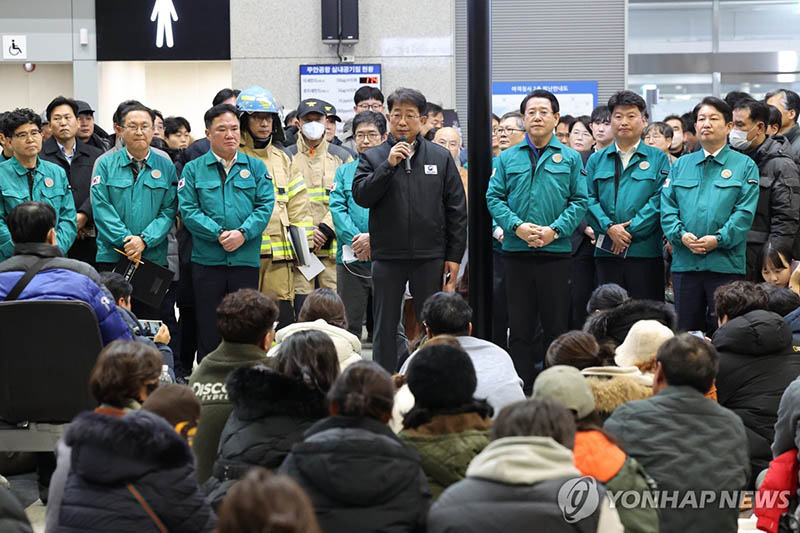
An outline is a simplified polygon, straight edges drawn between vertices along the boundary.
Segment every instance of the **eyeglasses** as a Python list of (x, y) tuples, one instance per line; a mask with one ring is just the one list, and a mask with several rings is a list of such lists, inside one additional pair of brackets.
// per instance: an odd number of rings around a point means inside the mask
[(547, 118), (553, 114), (550, 110), (540, 109), (531, 109), (526, 111), (525, 115), (529, 117), (534, 117), (538, 115), (543, 118)]
[(510, 135), (514, 132), (521, 132), (525, 131), (524, 129), (512, 128), (503, 127), (499, 127), (496, 132), (500, 135)]
[(37, 129), (33, 130), (26, 132), (21, 132), (13, 134), (13, 137), (20, 140), (24, 140), (29, 138), (34, 139), (41, 135), (41, 131)]
[(398, 113), (392, 113), (390, 116), (390, 120), (393, 122), (401, 122), (399, 121), (407, 122), (417, 121), (420, 117), (419, 115), (402, 115)]
[(356, 141), (362, 141), (366, 139), (373, 141), (379, 140), (381, 136), (378, 132), (370, 132), (366, 133), (356, 133), (355, 136)]
[(382, 110), (383, 108), (383, 104), (371, 104), (359, 103), (356, 107), (361, 110), (364, 111), (370, 110), (371, 111), (378, 112)]
[(142, 125), (128, 124), (123, 127), (129, 131), (134, 133), (138, 132), (147, 133), (153, 130), (153, 125)]
[(645, 142), (646, 141), (653, 141), (662, 140), (666, 137), (660, 134), (649, 134), (644, 137)]

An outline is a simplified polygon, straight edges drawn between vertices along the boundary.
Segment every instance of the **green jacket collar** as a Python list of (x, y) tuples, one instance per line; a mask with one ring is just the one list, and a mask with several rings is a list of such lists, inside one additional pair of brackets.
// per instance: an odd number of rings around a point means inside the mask
[[(23, 176), (27, 174), (30, 169), (25, 168), (21, 163), (16, 157), (12, 157), (10, 165), (12, 166), (18, 175)], [(40, 169), (41, 163), (41, 159), (37, 156), (36, 167), (33, 169), (34, 173), (38, 173)]]
[[(724, 166), (729, 158), (732, 151), (729, 144), (726, 144), (722, 149), (711, 161)], [(700, 155), (699, 160), (696, 164), (699, 165), (705, 162), (705, 156), (702, 149), (697, 152)]]
[[(213, 166), (217, 164), (217, 160), (215, 155), (211, 149), (210, 149), (201, 157), (204, 158), (204, 163), (208, 166)], [(241, 164), (247, 164), (247, 155), (242, 152), (237, 150), (236, 160), (234, 166)]]
[(230, 363), (258, 361), (266, 360), (266, 353), (259, 347), (253, 344), (235, 343), (222, 340), (219, 346), (206, 357), (212, 361)]
[[(123, 147), (120, 151), (123, 155), (121, 156), (123, 160), (122, 166), (129, 166), (134, 164), (134, 160), (130, 158), (127, 148)], [(152, 148), (149, 148), (147, 157), (144, 162), (145, 167), (153, 169), (153, 162), (154, 152)]]
[[(539, 150), (540, 152), (548, 148), (552, 148), (561, 151), (564, 146), (557, 138), (554, 133), (546, 146)], [(524, 141), (518, 145), (524, 149), (530, 149), (527, 139), (529, 138), (526, 132)]]

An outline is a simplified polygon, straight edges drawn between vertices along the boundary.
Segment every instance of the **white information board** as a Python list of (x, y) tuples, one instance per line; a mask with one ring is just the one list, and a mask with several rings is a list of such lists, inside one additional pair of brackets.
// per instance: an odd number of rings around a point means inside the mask
[(559, 102), (560, 111), (561, 115), (568, 114), (575, 116), (584, 115), (589, 115), (597, 104), (598, 98), (597, 94), (598, 90), (597, 81), (546, 81), (542, 82), (493, 82), (492, 110), (498, 117), (509, 111), (519, 110), (520, 103), (528, 93), (538, 89), (548, 90), (555, 95)]
[(338, 116), (345, 122), (354, 116), (354, 105), (353, 96), (357, 89), (365, 85), (381, 88), (381, 64), (325, 64), (323, 65), (300, 65), (300, 99), (317, 98), (328, 102), (336, 107)]

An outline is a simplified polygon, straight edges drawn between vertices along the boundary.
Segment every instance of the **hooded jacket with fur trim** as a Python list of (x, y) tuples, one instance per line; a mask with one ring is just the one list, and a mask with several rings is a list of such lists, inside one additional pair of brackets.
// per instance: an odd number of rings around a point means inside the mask
[(261, 365), (239, 368), (229, 375), (226, 386), (233, 410), (225, 425), (220, 438), (218, 455), (213, 470), (213, 475), (205, 485), (215, 505), (220, 502), (229, 488), (253, 466), (261, 466), (274, 471), (280, 466), (294, 444), (303, 440), (304, 433), (316, 422), (328, 415), (326, 398), (320, 391), (310, 389), (301, 381), (270, 370)]
[(147, 503), (167, 529), (172, 532), (198, 532), (213, 531), (217, 518), (205, 500), (195, 478), (194, 461), (190, 448), (177, 432), (160, 416), (144, 411), (137, 411), (120, 418), (94, 413), (82, 413), (71, 423), (65, 434), (64, 441), (72, 449), (71, 468), (64, 490), (57, 533), (95, 532), (159, 532), (157, 525), (125, 485), (131, 484)]
[(615, 346), (621, 345), (632, 326), (640, 320), (655, 320), (674, 331), (677, 324), (674, 308), (670, 305), (660, 302), (645, 300), (629, 300), (614, 308), (597, 312), (589, 316), (582, 330), (593, 335), (599, 344), (611, 344)]

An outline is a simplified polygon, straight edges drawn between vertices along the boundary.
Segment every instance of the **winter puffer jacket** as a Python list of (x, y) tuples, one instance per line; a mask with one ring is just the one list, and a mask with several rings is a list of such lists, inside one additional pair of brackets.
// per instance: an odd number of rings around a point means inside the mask
[(325, 533), (347, 533), (372, 532), (395, 533), (424, 531), (430, 499), (426, 478), (416, 452), (403, 444), (387, 425), (372, 419), (357, 417), (332, 416), (317, 423), (309, 429), (303, 442), (295, 445), (280, 470), (295, 479), (308, 493), (313, 503), (320, 525)]
[(118, 339), (132, 340), (127, 326), (118, 312), (111, 296), (103, 292), (100, 286), (100, 277), (93, 267), (83, 262), (63, 257), (58, 247), (43, 243), (24, 243), (14, 245), (14, 256), (0, 264), (0, 301), (3, 301), (27, 270), (42, 258), (50, 258), (50, 262), (45, 269), (36, 274), (22, 291), (17, 300), (63, 300), (84, 301), (92, 307), (98, 322), (104, 345)]
[(589, 316), (582, 330), (593, 335), (599, 344), (610, 344), (617, 346), (622, 343), (633, 325), (640, 320), (655, 320), (675, 331), (677, 321), (674, 309), (671, 305), (660, 302), (645, 300), (629, 300), (614, 308), (597, 312)]
[(485, 418), (474, 412), (457, 414), (436, 416), (429, 422), (416, 428), (403, 430), (400, 434), (401, 439), (419, 453), (422, 467), (427, 476), (431, 495), (435, 499), (449, 486), (463, 479), (466, 475), (466, 470), (473, 458), (489, 444), (489, 436), (488, 431), (491, 426), (491, 418)]
[(743, 421), (748, 439), (751, 468), (750, 489), (761, 470), (767, 468), (773, 456), (770, 447), (774, 438), (774, 431), (780, 399), (786, 388), (800, 373), (800, 355), (793, 350), (791, 329), (778, 314), (764, 310), (755, 310), (733, 319), (718, 329), (711, 340), (719, 355), (719, 369), (716, 382), (718, 402), (736, 413)]
[(204, 485), (216, 507), (232, 485), (254, 466), (261, 466), (273, 470), (280, 467), (293, 445), (303, 440), (304, 433), (317, 421), (328, 415), (326, 398), (319, 391), (311, 390), (301, 381), (277, 373), (261, 365), (238, 368), (229, 375), (226, 385), (233, 408), (221, 434), (217, 458), (214, 464), (212, 478)]
[(0, 531), (7, 533), (33, 533), (33, 530), (21, 504), (9, 490), (0, 485)]
[(131, 483), (169, 532), (211, 532), (215, 526), (216, 518), (196, 481), (192, 452), (180, 435), (162, 418), (152, 413), (139, 411), (117, 418), (95, 413), (83, 413), (74, 420), (65, 433), (64, 442), (72, 448), (71, 469), (64, 489), (57, 533), (100, 532), (137, 533), (160, 532), (155, 522), (126, 485)]

